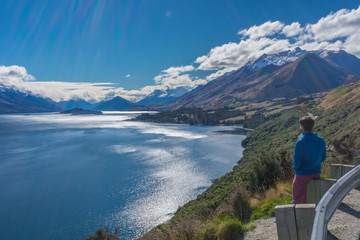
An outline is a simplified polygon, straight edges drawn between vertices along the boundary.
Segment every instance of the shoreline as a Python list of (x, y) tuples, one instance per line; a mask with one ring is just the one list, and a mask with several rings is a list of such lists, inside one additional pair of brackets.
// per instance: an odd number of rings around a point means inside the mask
[[(245, 138), (241, 140), (240, 145), (242, 146), (243, 140), (244, 142), (247, 138), (248, 134), (249, 134), (254, 130), (252, 129), (243, 128), (238, 126), (236, 128), (234, 125), (232, 130), (222, 130), (212, 131), (213, 133), (218, 134), (242, 135)], [(241, 147), (243, 148), (242, 155), (239, 160), (236, 161), (232, 169), (215, 179), (213, 179), (211, 184), (200, 193), (193, 199), (191, 199), (183, 204), (184, 205), (178, 207), (181, 208), (190, 203), (190, 202), (195, 200), (206, 191), (212, 187), (215, 183), (215, 180), (223, 177), (227, 175), (232, 172), (234, 167), (236, 167), (240, 163), (243, 158), (243, 152), (245, 151), (245, 147)], [(159, 226), (163, 224), (165, 224), (170, 223), (173, 218), (174, 218), (176, 213), (178, 210), (177, 211), (171, 214), (172, 215), (170, 219), (152, 228), (144, 234), (133, 239), (131, 240), (140, 240)], [(226, 126), (224, 125), (193, 125), (185, 123), (175, 123), (177, 125), (199, 126), (213, 126), (211, 127)], [(162, 123), (164, 124), (170, 124), (166, 123)], [(243, 134), (241, 133), (246, 133), (247, 134)], [(145, 121), (141, 121), (139, 122), (143, 122)], [(174, 123), (170, 123), (171, 124), (175, 124)], [(138, 121), (140, 120), (135, 120)]]

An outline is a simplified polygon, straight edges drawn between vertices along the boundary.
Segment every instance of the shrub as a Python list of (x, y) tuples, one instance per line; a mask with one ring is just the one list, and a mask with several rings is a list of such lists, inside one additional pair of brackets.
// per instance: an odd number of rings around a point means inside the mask
[(172, 234), (171, 235), (173, 240), (189, 240), (196, 239), (196, 236), (195, 236), (198, 231), (198, 224), (194, 221), (192, 221), (188, 219), (180, 219), (176, 221), (176, 223), (171, 226), (171, 230), (170, 230)]
[(216, 230), (213, 224), (207, 224), (200, 233), (200, 234), (199, 238), (203, 240), (217, 240), (216, 231)]
[(262, 192), (266, 190), (276, 186), (276, 183), (280, 181), (285, 181), (293, 177), (292, 163), (288, 152), (285, 148), (281, 147), (278, 152), (274, 151), (268, 152), (262, 151), (259, 155), (259, 159), (253, 161), (250, 167), (248, 175), (248, 185), (249, 189), (253, 192)]
[(251, 208), (250, 204), (249, 195), (246, 189), (243, 187), (237, 186), (234, 191), (230, 196), (229, 199), (230, 206), (231, 206), (236, 217), (242, 222), (244, 222), (248, 220), (251, 214), (252, 209)]
[(216, 235), (218, 240), (233, 240), (239, 238), (243, 233), (243, 227), (238, 219), (234, 218), (230, 216), (222, 216), (222, 218), (218, 219), (218, 227)]
[(355, 141), (354, 137), (353, 137), (348, 134), (339, 139), (335, 139), (333, 143), (334, 148), (337, 153), (338, 156), (340, 156), (336, 158), (336, 162), (339, 163), (344, 163), (351, 164), (356, 151), (355, 145)]
[(85, 240), (118, 240), (120, 239), (118, 235), (119, 229), (115, 229), (113, 233), (107, 228), (105, 229), (100, 229), (102, 228), (98, 229), (97, 228), (95, 235), (90, 235), (86, 237), (82, 238)]

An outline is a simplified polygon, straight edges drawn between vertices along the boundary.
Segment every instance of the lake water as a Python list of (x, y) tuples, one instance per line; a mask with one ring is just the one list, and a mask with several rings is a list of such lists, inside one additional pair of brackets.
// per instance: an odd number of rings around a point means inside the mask
[(230, 171), (242, 155), (241, 142), (246, 136), (217, 134), (213, 131), (227, 129), (227, 127), (208, 127), (123, 121), (139, 114), (131, 112), (105, 112), (105, 115), (79, 115), (75, 116), (52, 113), (32, 114), (0, 114), (0, 225), (1, 239), (79, 239), (94, 232), (98, 227), (109, 227), (113, 229), (119, 226), (122, 239), (132, 239), (143, 234), (156, 225), (168, 221), (179, 206), (194, 198), (211, 184), (212, 179), (217, 178)]

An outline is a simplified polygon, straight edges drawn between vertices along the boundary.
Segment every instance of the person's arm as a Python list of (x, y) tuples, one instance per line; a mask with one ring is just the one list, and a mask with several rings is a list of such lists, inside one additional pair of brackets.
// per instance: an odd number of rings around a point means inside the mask
[(301, 148), (300, 143), (298, 140), (295, 145), (295, 149), (293, 161), (293, 169), (296, 170), (300, 169), (300, 168), (302, 164), (302, 158), (303, 158), (301, 149), (299, 148)]

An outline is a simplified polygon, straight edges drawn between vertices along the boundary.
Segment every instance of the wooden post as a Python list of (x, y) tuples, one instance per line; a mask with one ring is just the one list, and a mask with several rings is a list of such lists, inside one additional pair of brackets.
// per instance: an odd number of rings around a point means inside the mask
[(310, 203), (314, 204), (318, 204), (318, 203), (324, 195), (337, 180), (335, 179), (315, 179), (311, 181), (310, 181), (307, 186), (307, 203), (310, 204)]
[(275, 207), (275, 213), (277, 229), (278, 236), (278, 240), (298, 240), (297, 235), (296, 223), (295, 214), (295, 206), (294, 204), (290, 204), (288, 205), (280, 205)]
[(353, 159), (353, 163), (355, 166), (360, 165), (360, 156), (355, 157)]
[(297, 234), (297, 239), (300, 240), (310, 240), (311, 238), (312, 229), (315, 215), (315, 204), (296, 204), (295, 207), (296, 224)]
[(321, 185), (321, 179), (314, 179), (309, 182), (307, 186), (307, 201), (305, 202), (310, 203), (317, 204), (320, 200), (322, 196)]
[(325, 194), (329, 189), (330, 189), (332, 185), (333, 185), (338, 181), (335, 179), (330, 179), (324, 178), (326, 179), (321, 179), (321, 199)]
[(330, 178), (333, 179), (340, 179), (342, 176), (343, 169), (342, 171), (343, 165), (341, 164), (331, 164), (330, 169)]

